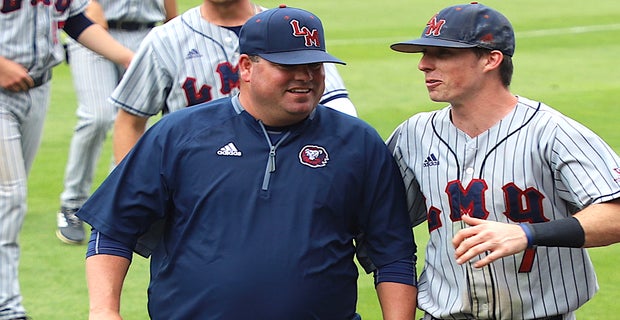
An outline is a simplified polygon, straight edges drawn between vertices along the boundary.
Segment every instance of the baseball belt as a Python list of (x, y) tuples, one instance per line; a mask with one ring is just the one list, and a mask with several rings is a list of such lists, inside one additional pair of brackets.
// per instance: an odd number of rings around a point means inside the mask
[(33, 88), (36, 87), (40, 86), (48, 82), (51, 79), (52, 73), (50, 69), (42, 74), (36, 77), (32, 77), (34, 84)]
[(145, 23), (129, 21), (113, 20), (109, 20), (108, 22), (107, 20), (108, 28), (111, 29), (131, 31), (134, 31), (153, 28), (156, 24), (155, 22)]

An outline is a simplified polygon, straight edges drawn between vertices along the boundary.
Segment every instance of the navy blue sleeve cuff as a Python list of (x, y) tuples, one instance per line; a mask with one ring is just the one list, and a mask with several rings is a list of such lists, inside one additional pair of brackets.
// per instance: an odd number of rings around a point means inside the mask
[(91, 236), (88, 245), (86, 256), (87, 258), (94, 255), (103, 254), (118, 256), (126, 258), (131, 261), (133, 253), (131, 248), (122, 243), (107, 236), (101, 233), (93, 228), (91, 232)]
[(382, 282), (392, 282), (404, 284), (413, 286), (417, 286), (417, 281), (415, 271), (415, 264), (412, 258), (405, 258), (386, 265), (377, 269), (374, 273), (375, 285), (376, 285)]
[(84, 15), (84, 13), (80, 13), (67, 19), (64, 26), (63, 30), (72, 38), (77, 40), (77, 39), (85, 29), (92, 25), (93, 23), (89, 18)]

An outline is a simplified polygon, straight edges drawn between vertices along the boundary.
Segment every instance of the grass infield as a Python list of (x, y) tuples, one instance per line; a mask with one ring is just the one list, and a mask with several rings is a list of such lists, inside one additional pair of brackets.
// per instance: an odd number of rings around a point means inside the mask
[[(533, 0), (511, 1), (490, 0), (483, 3), (501, 11), (511, 20), (516, 30), (517, 48), (514, 58), (515, 68), (512, 92), (542, 101), (581, 122), (603, 137), (616, 151), (620, 151), (620, 133), (617, 129), (617, 100), (620, 89), (620, 68), (617, 61), (620, 45), (617, 41), (620, 37), (620, 8), (615, 1)], [(287, 5), (307, 9), (319, 15), (326, 29), (328, 50), (349, 64), (339, 67), (361, 118), (370, 123), (386, 138), (397, 125), (414, 113), (438, 108), (444, 105), (430, 102), (423, 84), (423, 77), (416, 67), (420, 55), (396, 53), (388, 49), (391, 43), (419, 36), (428, 19), (441, 8), (457, 3), (443, 0), (422, 2), (399, 0), (379, 2), (347, 0), (333, 1), (313, 1), (289, 0)], [(76, 121), (76, 101), (71, 77), (67, 66), (63, 64), (54, 69), (52, 100), (46, 122), (42, 144), (32, 170), (29, 182), (28, 213), (20, 238), (22, 250), (20, 277), (25, 306), (35, 320), (88, 319), (88, 299), (84, 271), (85, 246), (68, 246), (55, 238), (56, 217), (70, 138)], [(576, 313), (579, 319), (613, 319), (620, 313), (620, 277), (616, 267), (620, 261), (620, 245), (590, 249), (599, 280), (600, 292)], [(121, 309), (125, 319), (146, 319), (146, 288), (148, 281), (148, 261), (136, 256), (125, 282)], [(359, 311), (365, 319), (381, 319), (371, 276), (362, 274), (359, 281)], [(111, 159), (111, 139), (107, 139), (95, 177), (95, 187), (106, 177)], [(418, 270), (422, 267), (427, 232), (422, 225), (414, 230), (419, 248)], [(180, 12), (199, 4), (199, 0), (179, 0)], [(267, 7), (277, 6), (281, 1), (268, 0), (257, 2)]]

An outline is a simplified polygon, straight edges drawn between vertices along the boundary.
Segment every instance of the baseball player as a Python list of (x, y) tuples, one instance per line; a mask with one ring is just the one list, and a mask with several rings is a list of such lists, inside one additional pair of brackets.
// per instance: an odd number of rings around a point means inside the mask
[(509, 88), (513, 71), (512, 58), (515, 48), (514, 31), (509, 21), (499, 12), (482, 4), (474, 2), (444, 8), (429, 20), (420, 38), (393, 44), (394, 51), (423, 54), (417, 66), (425, 74), (425, 84), (432, 101), (449, 103), (448, 107), (432, 112), (416, 114), (396, 128), (387, 142), (398, 162), (409, 194), (412, 221), (427, 220), (430, 237), (426, 251), (425, 265), (419, 279), (418, 307), (426, 312), (424, 319), (575, 319), (574, 311), (593, 297), (598, 287), (592, 264), (584, 247), (604, 245), (620, 241), (620, 203), (620, 159), (607, 143), (587, 128), (541, 102), (512, 94)]
[[(238, 92), (239, 81), (237, 73), (237, 63), (239, 58), (238, 33), (243, 23), (253, 15), (265, 9), (247, 0), (204, 0), (201, 5), (193, 8), (163, 26), (154, 28), (137, 52), (134, 61), (112, 95), (112, 101), (120, 109), (114, 127), (114, 152), (117, 163), (124, 157), (144, 131), (148, 118), (156, 115), (161, 112), (165, 114), (193, 105), (232, 95)], [(354, 116), (358, 114), (348, 97), (348, 93), (335, 66), (329, 63), (326, 67), (326, 90), (321, 103)]]
[(151, 319), (361, 319), (356, 313), (358, 271), (353, 259), (355, 236), (364, 229), (370, 258), (378, 268), (376, 286), (385, 319), (412, 320), (415, 312), (414, 242), (407, 215), (405, 193), (394, 159), (376, 130), (361, 120), (318, 104), (324, 91), (324, 63), (343, 63), (326, 52), (322, 24), (317, 16), (304, 10), (282, 6), (258, 14), (242, 26), (239, 38), (239, 94), (170, 113), (154, 124), (76, 214), (94, 227), (87, 255), (86, 264), (92, 319), (104, 314), (118, 319), (122, 283), (139, 236), (160, 221), (165, 221), (152, 252), (148, 308)]
[[(67, 39), (70, 60), (70, 67), (78, 101), (77, 115), (78, 121), (71, 141), (64, 179), (64, 189), (60, 196), (60, 210), (57, 214), (57, 237), (65, 243), (78, 244), (83, 242), (85, 234), (82, 222), (74, 215), (90, 194), (96, 166), (106, 135), (113, 123), (116, 112), (116, 108), (109, 103), (108, 98), (120, 80), (125, 68), (106, 59), (88, 49), (72, 39)], [(156, 23), (173, 18), (177, 14), (176, 0), (131, 0), (123, 1), (101, 0), (92, 0), (86, 14), (93, 20), (108, 29), (109, 33), (119, 42), (134, 51)]]
[(27, 178), (40, 142), (46, 113), (49, 105), (51, 69), (63, 60), (64, 56), (59, 35), (60, 28), (86, 46), (119, 64), (127, 66), (133, 54), (130, 50), (118, 43), (100, 26), (93, 24), (83, 13), (89, 1), (85, 0), (61, 1), (34, 1), (16, 0), (0, 2), (0, 186), (0, 319), (25, 319), (25, 312), (22, 302), (18, 279), (19, 244), (18, 237), (26, 214), (27, 186)]

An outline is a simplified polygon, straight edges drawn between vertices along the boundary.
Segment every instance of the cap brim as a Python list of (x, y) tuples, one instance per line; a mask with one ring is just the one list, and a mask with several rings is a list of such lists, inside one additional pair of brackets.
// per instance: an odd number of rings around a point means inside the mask
[(323, 51), (319, 50), (304, 50), (302, 51), (293, 51), (273, 53), (263, 53), (257, 54), (261, 57), (271, 62), (279, 64), (288, 65), (294, 65), (318, 63), (335, 63), (345, 65), (346, 63), (335, 57)]
[(478, 45), (466, 43), (454, 41), (431, 38), (420, 38), (416, 39), (393, 44), (389, 47), (393, 50), (401, 52), (410, 53), (418, 53), (423, 51), (425, 47), (430, 47), (428, 46), (436, 47), (459, 48), (472, 48)]

